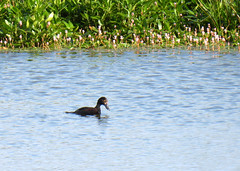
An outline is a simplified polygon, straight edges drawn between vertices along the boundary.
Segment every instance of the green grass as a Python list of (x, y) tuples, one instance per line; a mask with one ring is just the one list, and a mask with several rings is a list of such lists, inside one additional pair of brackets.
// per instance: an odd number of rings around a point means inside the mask
[(15, 0), (17, 1), (2, 0), (0, 3), (0, 49), (33, 48), (51, 49), (72, 48), (92, 48), (96, 47), (111, 48), (120, 48), (145, 46), (160, 47), (193, 46), (216, 47), (214, 46), (223, 47), (229, 44), (232, 46), (239, 46), (240, 38), (240, 1), (230, 0), (80, 0)]

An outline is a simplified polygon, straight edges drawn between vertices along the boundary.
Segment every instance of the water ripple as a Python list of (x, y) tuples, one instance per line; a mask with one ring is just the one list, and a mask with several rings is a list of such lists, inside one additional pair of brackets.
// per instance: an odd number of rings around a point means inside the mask
[[(239, 53), (230, 53), (195, 51), (188, 51), (176, 49), (171, 50), (164, 49), (160, 50), (143, 50), (120, 52), (95, 50), (85, 51), (66, 51), (43, 53), (0, 53), (1, 82), (0, 89), (0, 125), (0, 143), (1, 157), (0, 163), (2, 170), (56, 170), (236, 170), (240, 168), (239, 161), (240, 131), (239, 127), (240, 85)], [(96, 100), (102, 95), (108, 98), (111, 111), (102, 108), (103, 117), (99, 120), (94, 117), (82, 117), (72, 114), (65, 114), (64, 111), (73, 110), (83, 106), (96, 106)]]

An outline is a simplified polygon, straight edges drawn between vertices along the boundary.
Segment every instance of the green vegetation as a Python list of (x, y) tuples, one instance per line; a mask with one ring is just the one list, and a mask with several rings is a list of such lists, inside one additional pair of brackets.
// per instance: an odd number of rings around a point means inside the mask
[(208, 47), (220, 47), (229, 45), (240, 47), (240, 1), (232, 0), (14, 0), (2, 0), (0, 3), (0, 49), (33, 48), (51, 49), (72, 48), (90, 48), (97, 47), (112, 48), (148, 46), (159, 47), (193, 46)]

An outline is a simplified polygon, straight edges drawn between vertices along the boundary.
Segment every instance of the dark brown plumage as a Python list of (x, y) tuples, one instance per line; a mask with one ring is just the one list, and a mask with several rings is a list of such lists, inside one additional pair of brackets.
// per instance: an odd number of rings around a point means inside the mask
[(84, 107), (80, 108), (73, 112), (65, 112), (68, 113), (73, 113), (83, 116), (91, 115), (95, 115), (99, 118), (100, 118), (101, 112), (100, 106), (103, 105), (104, 105), (107, 110), (109, 110), (108, 103), (108, 101), (106, 97), (102, 97), (100, 98), (99, 98), (95, 107)]

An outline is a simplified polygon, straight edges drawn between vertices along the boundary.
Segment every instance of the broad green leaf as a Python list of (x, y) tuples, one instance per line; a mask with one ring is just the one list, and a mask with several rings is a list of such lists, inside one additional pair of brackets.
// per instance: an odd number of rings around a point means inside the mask
[(30, 18), (34, 21), (35, 20), (35, 16), (33, 16)]
[(103, 25), (101, 21), (99, 20), (98, 19), (98, 23), (101, 27)]
[(52, 12), (48, 17), (46, 20), (46, 22), (51, 21), (53, 19), (54, 13)]
[(158, 29), (161, 30), (162, 30), (162, 24), (160, 20), (158, 20)]
[(11, 27), (11, 25), (9, 21), (5, 20), (6, 25), (7, 25)]
[(63, 22), (67, 28), (68, 30), (69, 28), (69, 30), (74, 28), (74, 26), (69, 20), (68, 23), (64, 21)]
[(27, 20), (26, 24), (26, 28), (29, 28), (29, 20)]

